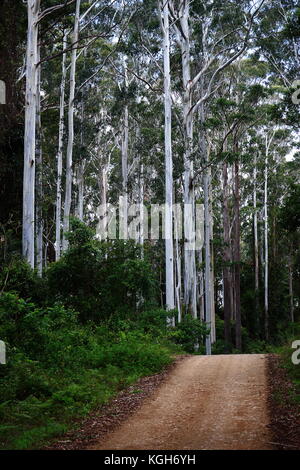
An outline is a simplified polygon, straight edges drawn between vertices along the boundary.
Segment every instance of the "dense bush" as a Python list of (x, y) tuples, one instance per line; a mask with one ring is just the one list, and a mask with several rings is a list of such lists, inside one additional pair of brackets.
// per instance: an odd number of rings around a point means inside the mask
[(7, 343), (8, 363), (0, 368), (0, 387), (1, 391), (0, 414), (0, 448), (25, 448), (36, 446), (40, 441), (63, 432), (70, 424), (74, 417), (85, 414), (97, 405), (104, 403), (118, 390), (143, 375), (155, 373), (170, 362), (173, 349), (162, 334), (155, 337), (149, 332), (147, 333), (130, 319), (130, 328), (125, 327), (126, 321), (112, 329), (110, 323), (98, 325), (91, 323), (81, 324), (78, 320), (78, 314), (58, 304), (51, 307), (38, 307), (33, 303), (26, 302), (10, 292), (0, 295), (0, 337)]
[(24, 299), (32, 299), (36, 301), (41, 300), (45, 294), (44, 286), (45, 287), (43, 280), (38, 277), (36, 272), (32, 269), (26, 261), (17, 256), (13, 256), (8, 262), (0, 267), (0, 292), (14, 292)]
[(171, 334), (171, 336), (175, 342), (183, 347), (185, 351), (192, 353), (196, 351), (200, 353), (204, 353), (205, 349), (204, 344), (204, 340), (208, 332), (206, 325), (201, 321), (192, 317), (191, 315), (185, 315), (182, 320), (173, 331)]
[(137, 306), (141, 307), (143, 303), (155, 296), (155, 278), (150, 263), (146, 260), (141, 260), (141, 248), (132, 241), (123, 241), (101, 242), (93, 239), (93, 232), (80, 222), (75, 220), (72, 225), (72, 230), (69, 236), (70, 247), (68, 251), (57, 263), (53, 263), (48, 270), (47, 277), (50, 292), (49, 296), (80, 312), (81, 319), (98, 321), (111, 315), (118, 311), (125, 309), (127, 313), (136, 310)]
[(121, 388), (131, 383), (141, 376), (156, 373), (171, 361), (174, 353), (184, 350), (194, 352), (197, 345), (197, 352), (202, 352), (206, 330), (203, 324), (189, 316), (185, 316), (183, 322), (175, 327), (170, 327), (169, 317), (176, 316), (176, 311), (168, 312), (158, 307), (155, 297), (157, 290), (153, 261), (149, 261), (145, 249), (145, 257), (141, 260), (141, 248), (133, 242), (117, 241), (106, 243), (95, 240), (92, 231), (80, 222), (74, 220), (69, 237), (70, 247), (61, 259), (49, 267), (43, 280), (24, 262), (18, 259), (12, 260), (7, 267), (3, 267), (0, 274), (1, 287), (0, 302), (0, 337), (7, 345), (8, 363), (0, 368), (0, 387), (1, 391), (0, 412), (0, 448), (28, 448), (37, 447), (39, 443), (63, 432), (72, 424), (75, 417), (83, 416), (94, 407), (106, 402)]

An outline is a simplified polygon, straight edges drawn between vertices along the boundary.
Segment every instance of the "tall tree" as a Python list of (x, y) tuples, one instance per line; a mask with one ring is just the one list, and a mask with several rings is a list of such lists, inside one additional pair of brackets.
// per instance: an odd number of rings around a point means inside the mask
[(68, 248), (68, 243), (66, 235), (69, 230), (72, 198), (72, 188), (73, 166), (73, 156), (74, 134), (74, 105), (76, 81), (76, 72), (77, 50), (79, 35), (79, 28), (80, 12), (81, 0), (76, 0), (76, 7), (72, 40), (72, 48), (71, 63), (69, 84), (70, 86), (69, 95), (68, 118), (68, 140), (66, 160), (66, 171), (65, 194), (64, 209), (63, 232), (63, 252)]

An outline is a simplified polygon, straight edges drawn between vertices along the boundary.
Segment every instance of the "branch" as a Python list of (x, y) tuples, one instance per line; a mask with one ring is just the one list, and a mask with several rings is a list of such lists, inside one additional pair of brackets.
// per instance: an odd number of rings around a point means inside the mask
[(45, 10), (40, 14), (36, 23), (37, 24), (46, 17), (56, 11), (62, 8), (66, 7), (71, 4), (75, 2), (75, 0), (66, 0), (64, 4), (57, 5), (52, 7), (50, 7)]
[[(265, 1), (266, 0), (261, 0), (259, 5), (250, 18), (249, 23), (243, 43), (243, 44), (240, 50), (224, 63), (215, 71), (210, 81), (209, 88), (210, 88), (217, 74), (221, 72), (226, 68), (240, 56), (246, 49), (248, 45), (249, 36), (253, 25), (254, 19), (258, 12), (261, 8)], [(217, 58), (221, 53), (222, 51), (216, 55), (206, 64), (204, 68), (199, 71), (199, 72), (190, 83), (190, 88), (193, 88), (197, 83), (201, 77), (204, 73)], [(225, 35), (218, 41), (223, 41), (227, 35)], [(202, 101), (196, 105), (196, 109), (200, 105)], [(228, 35), (233, 33), (231, 31)]]

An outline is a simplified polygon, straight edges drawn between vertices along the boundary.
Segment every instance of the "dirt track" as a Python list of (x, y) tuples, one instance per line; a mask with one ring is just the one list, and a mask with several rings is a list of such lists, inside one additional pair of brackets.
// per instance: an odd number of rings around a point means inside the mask
[(198, 356), (190, 357), (179, 363), (165, 383), (157, 390), (153, 396), (145, 401), (141, 408), (117, 429), (91, 449), (114, 450), (190, 450), (205, 449), (258, 450), (272, 449), (270, 433), (268, 427), (266, 361), (265, 355), (221, 355), (217, 356)]

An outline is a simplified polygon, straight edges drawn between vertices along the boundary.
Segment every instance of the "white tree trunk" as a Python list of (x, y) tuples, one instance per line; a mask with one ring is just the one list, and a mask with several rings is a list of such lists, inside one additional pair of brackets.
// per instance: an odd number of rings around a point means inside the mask
[[(164, 67), (164, 98), (165, 120), (165, 202), (166, 206), (165, 217), (165, 250), (166, 296), (166, 310), (172, 310), (175, 308), (174, 269), (174, 257), (173, 234), (173, 169), (172, 146), (172, 110), (171, 87), (170, 62), (170, 38), (169, 15), (169, 2), (164, 0), (162, 8), (163, 26), (163, 45)], [(173, 317), (172, 324), (175, 325), (175, 320)]]
[[(129, 140), (129, 111), (128, 106), (126, 103), (124, 110), (123, 126), (122, 141), (122, 146), (121, 150), (122, 156), (122, 172), (123, 204), (123, 222), (122, 227), (123, 233), (123, 237), (126, 241), (128, 237), (128, 162)], [(126, 58), (124, 55), (123, 60), (123, 65), (125, 81), (125, 90), (128, 91), (128, 72), (127, 67)]]
[[(215, 309), (215, 289), (214, 284), (215, 286), (214, 264), (214, 251), (212, 243), (211, 246), (211, 263), (210, 267), (211, 285), (210, 293), (211, 299), (211, 341), (213, 345), (216, 341), (216, 330)], [(213, 241), (213, 225), (212, 208), (210, 203), (210, 230), (211, 242)], [(210, 201), (211, 203), (211, 190), (210, 192)]]
[(77, 175), (78, 195), (77, 212), (77, 216), (80, 221), (83, 221), (84, 215), (84, 173), (85, 161), (80, 161), (77, 167)]
[(140, 175), (140, 193), (139, 197), (140, 207), (140, 225), (139, 238), (139, 242), (142, 247), (142, 259), (144, 259), (144, 241), (145, 237), (144, 228), (144, 221), (145, 217), (144, 208), (144, 192), (145, 188), (144, 175), (144, 164), (141, 164)]
[(253, 218), (254, 241), (254, 253), (255, 275), (255, 293), (256, 297), (258, 295), (259, 285), (259, 262), (258, 239), (258, 227), (257, 204), (257, 156), (255, 153), (254, 166), (254, 181), (253, 204), (254, 211)]
[[(36, 264), (39, 276), (42, 277), (43, 271), (43, 236), (44, 226), (42, 209), (43, 193), (43, 169), (42, 146), (42, 137), (41, 114), (41, 67), (39, 64), (37, 72), (37, 99), (36, 97), (37, 105), (36, 130), (36, 202)], [(38, 45), (37, 61), (40, 62), (40, 45)]]
[(193, 235), (195, 232), (195, 204), (193, 174), (193, 163), (191, 158), (193, 139), (193, 124), (192, 101), (192, 94), (190, 86), (191, 78), (190, 38), (189, 25), (189, 2), (185, 1), (182, 5), (181, 16), (180, 21), (183, 34), (181, 37), (181, 48), (183, 83), (183, 119), (185, 140), (184, 161), (184, 226), (185, 230), (184, 269), (184, 301), (186, 312), (192, 314), (193, 318), (197, 318), (196, 285), (196, 274), (195, 251), (188, 248), (189, 244), (194, 240)]
[(68, 242), (66, 238), (66, 234), (69, 230), (70, 222), (70, 217), (72, 197), (72, 177), (73, 155), (74, 133), (74, 104), (76, 80), (76, 73), (77, 51), (79, 32), (79, 24), (81, 0), (76, 0), (76, 9), (74, 26), (71, 62), (70, 77), (70, 93), (69, 98), (68, 121), (68, 140), (66, 162), (66, 175), (65, 198), (64, 212), (63, 235), (63, 251), (66, 251), (68, 247)]
[(265, 336), (267, 341), (269, 337), (269, 300), (268, 291), (269, 285), (268, 287), (269, 268), (268, 263), (269, 265), (269, 259), (268, 228), (268, 162), (269, 150), (268, 139), (266, 139), (265, 169), (264, 174), (264, 232), (265, 262), (264, 290), (264, 297), (265, 319)]
[[(201, 268), (198, 275), (199, 277), (199, 316), (200, 318), (204, 323), (205, 319), (205, 303), (204, 299), (205, 299), (204, 277), (203, 268)], [(201, 249), (198, 254), (198, 261), (199, 265), (202, 265), (203, 261), (203, 253)]]
[(182, 287), (181, 283), (182, 279), (181, 266), (182, 261), (181, 254), (181, 248), (179, 243), (178, 232), (178, 228), (177, 221), (175, 221), (175, 225), (176, 253), (176, 306), (178, 313), (178, 323), (181, 323), (182, 319), (181, 299), (182, 295)]
[[(63, 151), (64, 125), (64, 115), (65, 97), (66, 75), (66, 52), (64, 52), (62, 59), (62, 74), (60, 94), (60, 106), (59, 129), (59, 137), (57, 159), (57, 178), (56, 201), (56, 240), (55, 245), (56, 257), (56, 261), (60, 260), (61, 250), (61, 222), (62, 200), (62, 171)], [(64, 30), (63, 37), (63, 51), (65, 51), (67, 46), (67, 35), (66, 30)]]
[[(211, 264), (210, 241), (211, 241), (210, 228), (210, 221), (209, 198), (209, 181), (207, 169), (204, 172), (204, 201), (205, 223), (205, 317), (207, 328), (211, 331), (211, 267), (210, 269)], [(206, 338), (206, 354), (211, 356), (211, 332)]]
[(38, 20), (40, 9), (40, 0), (28, 0), (27, 4), (28, 18), (27, 52), (26, 55), (26, 84), (25, 107), (25, 124), (24, 147), (24, 163), (23, 186), (23, 219), (22, 242), (22, 249), (23, 255), (33, 269), (35, 265), (35, 151), (37, 100), (37, 74), (38, 52)]

